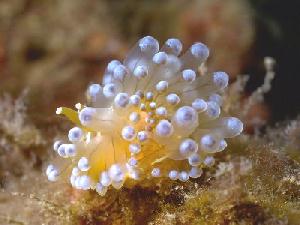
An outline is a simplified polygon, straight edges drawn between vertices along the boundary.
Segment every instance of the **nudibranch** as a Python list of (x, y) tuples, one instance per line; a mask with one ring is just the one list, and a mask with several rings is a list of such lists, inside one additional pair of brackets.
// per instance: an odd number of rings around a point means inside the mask
[(104, 195), (110, 186), (120, 189), (128, 178), (136, 180), (149, 179), (157, 179), (157, 177), (164, 177), (174, 180), (186, 181), (190, 178), (196, 178), (201, 176), (203, 168), (214, 165), (214, 153), (222, 151), (227, 147), (226, 139), (239, 135), (243, 129), (243, 124), (239, 119), (227, 116), (221, 111), (222, 101), (221, 95), (228, 84), (228, 75), (224, 72), (214, 72), (210, 74), (200, 74), (199, 68), (209, 56), (209, 50), (205, 44), (199, 42), (192, 45), (185, 53), (181, 54), (182, 44), (177, 38), (168, 39), (160, 49), (157, 40), (150, 36), (146, 36), (138, 41), (123, 62), (113, 60), (108, 64), (101, 84), (91, 84), (87, 91), (88, 104), (84, 105), (79, 103), (75, 105), (76, 110), (63, 107), (57, 108), (57, 114), (66, 115), (76, 126), (69, 130), (67, 143), (60, 140), (55, 141), (53, 148), (58, 155), (69, 160), (67, 168), (60, 170), (52, 164), (48, 166), (46, 173), (50, 181), (55, 181), (60, 177), (67, 177), (74, 188), (84, 190), (95, 189), (100, 195)]

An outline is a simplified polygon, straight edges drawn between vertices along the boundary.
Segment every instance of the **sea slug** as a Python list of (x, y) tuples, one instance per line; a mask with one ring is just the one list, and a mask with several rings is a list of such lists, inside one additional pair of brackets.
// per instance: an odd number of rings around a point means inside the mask
[(108, 64), (101, 84), (91, 84), (87, 91), (88, 105), (83, 105), (78, 103), (75, 110), (63, 107), (57, 108), (57, 113), (68, 117), (76, 126), (68, 132), (68, 142), (59, 140), (54, 143), (54, 149), (60, 157), (66, 158), (69, 162), (67, 168), (59, 169), (52, 164), (47, 167), (46, 173), (49, 181), (55, 181), (60, 177), (67, 177), (74, 188), (86, 190), (95, 189), (100, 195), (104, 195), (110, 186), (120, 189), (128, 177), (135, 180), (150, 179), (157, 179), (157, 177), (167, 177), (172, 180), (186, 181), (201, 176), (203, 167), (214, 165), (213, 154), (224, 150), (227, 145), (225, 138), (231, 138), (242, 133), (243, 125), (239, 119), (225, 115), (221, 110), (223, 100), (221, 95), (228, 84), (228, 75), (224, 72), (217, 72), (201, 75), (198, 68), (209, 57), (209, 50), (206, 45), (199, 42), (192, 45), (185, 53), (181, 54), (183, 44), (177, 39), (168, 39), (160, 49), (157, 40), (150, 36), (146, 36), (138, 41), (123, 62), (114, 59)]

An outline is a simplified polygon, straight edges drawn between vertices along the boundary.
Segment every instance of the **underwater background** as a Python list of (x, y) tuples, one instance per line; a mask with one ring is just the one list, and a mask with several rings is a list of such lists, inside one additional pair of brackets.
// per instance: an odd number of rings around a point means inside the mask
[[(0, 0), (0, 188), (0, 224), (225, 224), (300, 224), (300, 118), (300, 95), (298, 91), (300, 80), (298, 65), (300, 54), (300, 15), (298, 11), (300, 2), (293, 0), (282, 1), (276, 0), (125, 0), (121, 1), (113, 0)], [(212, 51), (207, 64), (209, 71), (226, 71), (230, 77), (230, 85), (226, 100), (227, 111), (244, 121), (244, 134), (229, 142), (227, 151), (217, 154), (215, 166), (204, 171), (203, 176), (184, 183), (162, 179), (128, 184), (120, 190), (109, 190), (104, 198), (93, 191), (83, 192), (74, 190), (66, 183), (49, 183), (45, 174), (46, 165), (55, 158), (52, 148), (53, 140), (64, 135), (71, 127), (69, 122), (54, 114), (58, 106), (74, 107), (77, 102), (85, 102), (85, 92), (89, 84), (100, 81), (108, 62), (114, 59), (122, 60), (133, 45), (141, 38), (150, 34), (162, 43), (170, 37), (179, 38), (186, 47), (197, 41), (205, 43)], [(266, 79), (270, 62), (275, 76), (273, 80)]]

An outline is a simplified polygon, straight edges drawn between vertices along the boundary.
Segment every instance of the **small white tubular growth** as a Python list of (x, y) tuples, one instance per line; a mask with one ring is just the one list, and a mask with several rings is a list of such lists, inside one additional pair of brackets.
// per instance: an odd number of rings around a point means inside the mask
[(179, 180), (183, 182), (186, 182), (189, 178), (189, 174), (185, 171), (181, 171), (178, 176)]
[(103, 88), (103, 93), (105, 97), (110, 98), (114, 97), (117, 93), (117, 89), (115, 84), (113, 83), (107, 83), (109, 84), (105, 84), (105, 86)]
[(123, 65), (120, 65), (116, 66), (116, 67), (113, 72), (113, 75), (114, 79), (121, 81), (123, 81), (126, 75), (128, 75), (128, 71), (126, 67)]
[(158, 168), (153, 168), (151, 172), (151, 175), (154, 177), (160, 177), (161, 175), (160, 169)]
[(83, 135), (83, 133), (82, 129), (78, 128), (80, 127), (75, 127), (71, 129), (70, 128), (68, 135), (68, 137), (69, 141), (73, 142), (77, 142), (80, 141)]
[(89, 176), (85, 175), (81, 176), (80, 176), (76, 178), (75, 183), (75, 187), (79, 189), (86, 190), (90, 189), (91, 185), (91, 181)]
[(207, 134), (208, 135), (204, 135), (201, 139), (200, 141), (201, 149), (202, 150), (208, 152), (216, 152), (214, 151), (218, 150), (219, 144), (219, 140), (216, 139), (213, 135)]
[(88, 171), (90, 168), (89, 162), (87, 158), (85, 157), (81, 157), (78, 162), (78, 168), (82, 171)]
[(110, 179), (109, 175), (107, 171), (105, 171), (101, 173), (100, 180), (101, 185), (103, 185), (105, 187), (109, 186), (111, 183), (111, 177)]
[(213, 75), (213, 82), (219, 89), (223, 89), (228, 86), (229, 77), (228, 76), (225, 72), (214, 72)]
[(178, 95), (174, 93), (170, 93), (172, 94), (167, 95), (166, 100), (169, 104), (173, 105), (177, 105), (180, 101), (180, 99)]
[(171, 123), (167, 120), (160, 120), (157, 126), (156, 127), (156, 134), (161, 137), (168, 137), (172, 135), (173, 133), (173, 127)]
[(102, 92), (102, 87), (98, 84), (91, 84), (88, 89), (88, 95), (94, 99)]
[(145, 37), (141, 39), (140, 38), (139, 44), (140, 50), (145, 53), (156, 54), (154, 53), (158, 52), (159, 48), (159, 44), (157, 40), (150, 36), (147, 36)]
[(140, 152), (141, 150), (141, 146), (138, 144), (130, 144), (129, 146), (129, 150), (132, 154), (136, 154)]
[(197, 58), (198, 60), (203, 62), (204, 61), (208, 58), (209, 54), (209, 50), (206, 45), (205, 45), (202, 43), (198, 42), (198, 43), (193, 44), (190, 49), (191, 52), (193, 56)]
[(72, 187), (75, 187), (75, 182), (77, 177), (72, 175), (71, 175), (69, 179)]
[(108, 174), (109, 172), (109, 177), (110, 177), (112, 181), (119, 182), (123, 181), (124, 179), (125, 174), (124, 173), (122, 170), (122, 169), (119, 165), (115, 164), (113, 164), (110, 168)]
[(92, 122), (94, 115), (95, 117), (96, 111), (95, 109), (90, 107), (85, 107), (87, 108), (82, 109), (79, 114), (79, 119), (82, 125), (87, 126)]
[(131, 126), (125, 126), (122, 130), (122, 132), (121, 133), (124, 140), (131, 141), (135, 138), (136, 134), (135, 129)]
[(201, 176), (203, 172), (201, 168), (196, 167), (192, 167), (190, 171), (189, 172), (189, 176), (192, 178), (196, 178), (201, 177)]
[(136, 91), (135, 95), (138, 95), (141, 99), (144, 98), (144, 94), (141, 90), (137, 90), (139, 91)]
[(58, 140), (54, 142), (53, 146), (53, 150), (57, 152), (57, 151), (59, 147), (59, 146), (63, 144), (62, 141)]
[(140, 96), (135, 94), (135, 95), (130, 96), (129, 100), (129, 104), (134, 106), (138, 106), (140, 104), (141, 100)]
[(131, 169), (132, 166), (132, 168), (136, 166), (137, 166), (138, 161), (137, 160), (136, 158), (132, 157), (130, 159), (129, 157), (128, 164)]
[(135, 180), (139, 180), (140, 176), (140, 174), (138, 170), (130, 170), (129, 173), (129, 177)]
[(140, 119), (140, 114), (136, 112), (132, 112), (129, 116), (129, 120), (134, 123), (138, 122)]
[(116, 107), (120, 108), (124, 108), (128, 105), (129, 101), (129, 95), (126, 93), (118, 93), (114, 99), (114, 103)]
[(156, 109), (156, 115), (161, 116), (167, 116), (167, 109), (164, 107), (160, 107)]
[(76, 151), (76, 146), (73, 144), (66, 144), (65, 151), (66, 157), (73, 157), (75, 156), (77, 152)]
[(195, 71), (194, 71), (190, 69), (185, 69), (187, 70), (183, 70), (182, 73), (182, 77), (185, 81), (192, 82), (196, 79), (196, 75)]
[(111, 74), (104, 74), (103, 77), (102, 81), (102, 85), (106, 85), (107, 84), (115, 82), (114, 81), (113, 75)]
[(198, 166), (200, 165), (202, 161), (199, 155), (195, 153), (191, 155), (190, 155), (188, 159), (188, 161), (191, 166)]
[(204, 160), (204, 164), (209, 167), (213, 166), (215, 162), (215, 161), (214, 157), (210, 156), (206, 157)]
[(224, 125), (225, 129), (224, 133), (224, 137), (229, 138), (239, 135), (243, 130), (243, 123), (238, 119), (234, 117), (228, 117), (223, 119), (222, 120), (222, 124)]
[(142, 111), (146, 111), (146, 106), (143, 102), (141, 105), (140, 103), (140, 110)]
[(55, 167), (55, 166), (51, 164), (49, 165), (48, 166), (46, 170), (46, 175), (47, 175), (56, 168)]
[(207, 110), (207, 104), (203, 99), (197, 98), (192, 102), (192, 107), (198, 112), (202, 112), (206, 110)]
[(188, 157), (192, 154), (198, 151), (198, 146), (196, 142), (194, 140), (187, 138), (188, 139), (184, 139), (181, 143), (179, 147), (179, 151), (184, 157)]
[(172, 39), (168, 39), (165, 43), (165, 46), (162, 48), (168, 53), (175, 54), (173, 55), (177, 56), (181, 53), (182, 49), (182, 42), (181, 44), (180, 40), (174, 38), (170, 38)]
[(137, 138), (140, 142), (144, 142), (145, 141), (148, 139), (148, 135), (149, 136), (147, 131), (141, 131), (137, 133)]
[(46, 170), (46, 174), (48, 178), (48, 180), (53, 182), (57, 180), (59, 175), (58, 171), (56, 167), (52, 165), (49, 165)]
[(207, 102), (207, 107), (206, 114), (209, 118), (214, 119), (218, 117), (219, 117), (220, 113), (221, 113), (220, 106), (216, 103), (212, 101), (208, 101), (210, 102)]
[(203, 44), (199, 42), (194, 44), (193, 44), (187, 52), (183, 54), (183, 55), (181, 58), (183, 65), (183, 69), (190, 69), (197, 70), (200, 65), (208, 58), (209, 54), (209, 50), (206, 45)]
[(219, 144), (218, 151), (222, 151), (225, 150), (226, 146), (227, 148), (227, 143), (224, 139), (220, 141)]
[(177, 180), (179, 175), (178, 171), (174, 170), (171, 170), (169, 173), (169, 178), (172, 180)]
[(60, 107), (56, 109), (56, 114), (58, 115), (62, 113), (62, 107)]
[(151, 109), (155, 109), (156, 107), (156, 102), (151, 102), (149, 105), (149, 106)]
[(162, 92), (167, 90), (168, 86), (168, 82), (166, 81), (159, 81), (156, 85), (156, 89), (158, 92)]
[(160, 52), (156, 53), (153, 57), (153, 62), (158, 65), (161, 65), (166, 64), (168, 57), (168, 55), (164, 52)]
[(73, 187), (77, 189), (78, 189), (77, 186), (78, 183), (77, 179), (78, 181), (78, 176), (71, 175), (70, 178), (70, 182), (72, 186)]
[(101, 183), (97, 183), (96, 185), (96, 189), (97, 193), (101, 196), (104, 196), (105, 195), (107, 191), (107, 187), (103, 186)]
[(210, 95), (209, 97), (209, 101), (210, 101), (214, 102), (220, 106), (222, 105), (223, 101), (222, 97), (220, 95), (213, 93), (215, 94)]
[(177, 110), (174, 116), (174, 121), (178, 127), (181, 127), (188, 128), (197, 126), (198, 122), (198, 115), (195, 109), (189, 106), (183, 106)]
[(57, 181), (59, 175), (57, 170), (52, 170), (48, 175), (48, 180), (53, 182), (56, 181)]
[(78, 176), (80, 174), (80, 170), (76, 167), (75, 166), (72, 170), (72, 173), (70, 173), (74, 176)]
[(153, 94), (152, 92), (147, 92), (145, 98), (146, 96), (146, 100), (151, 101), (152, 100), (154, 95)]
[(58, 148), (57, 152), (59, 156), (63, 157), (67, 157), (66, 152), (66, 150), (67, 144), (61, 144)]
[(121, 62), (117, 60), (112, 60), (112, 61), (108, 63), (107, 69), (106, 69), (108, 73), (113, 74), (114, 71), (117, 66), (121, 65)]
[(140, 79), (146, 77), (148, 74), (148, 70), (146, 66), (139, 65), (141, 66), (137, 66), (134, 70), (133, 74), (136, 78)]
[(82, 104), (80, 103), (76, 103), (75, 106), (76, 109), (79, 110), (82, 108)]

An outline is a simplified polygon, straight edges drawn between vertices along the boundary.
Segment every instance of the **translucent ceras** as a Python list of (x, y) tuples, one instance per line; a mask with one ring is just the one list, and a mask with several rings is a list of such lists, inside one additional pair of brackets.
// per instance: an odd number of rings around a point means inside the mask
[(221, 94), (228, 84), (228, 75), (224, 72), (215, 72), (210, 74), (200, 75), (198, 68), (209, 57), (209, 49), (203, 44), (199, 42), (192, 45), (185, 53), (181, 54), (183, 44), (177, 39), (168, 39), (160, 49), (157, 40), (149, 35), (139, 40), (122, 63), (116, 59), (107, 64), (102, 83), (90, 85), (87, 91), (88, 105), (76, 104), (77, 111), (63, 107), (57, 109), (57, 114), (62, 114), (69, 118), (75, 125), (68, 133), (69, 144), (58, 140), (54, 144), (54, 149), (58, 155), (69, 160), (67, 169), (57, 169), (54, 165), (50, 165), (46, 172), (49, 180), (54, 181), (61, 176), (68, 176), (73, 187), (77, 189), (95, 189), (99, 194), (104, 195), (109, 186), (120, 189), (128, 177), (135, 180), (150, 179), (157, 179), (157, 177), (167, 177), (172, 180), (186, 181), (201, 176), (203, 167), (214, 165), (213, 154), (224, 150), (227, 145), (226, 140), (242, 133), (243, 125), (239, 119), (223, 115), (220, 108), (222, 104)]

